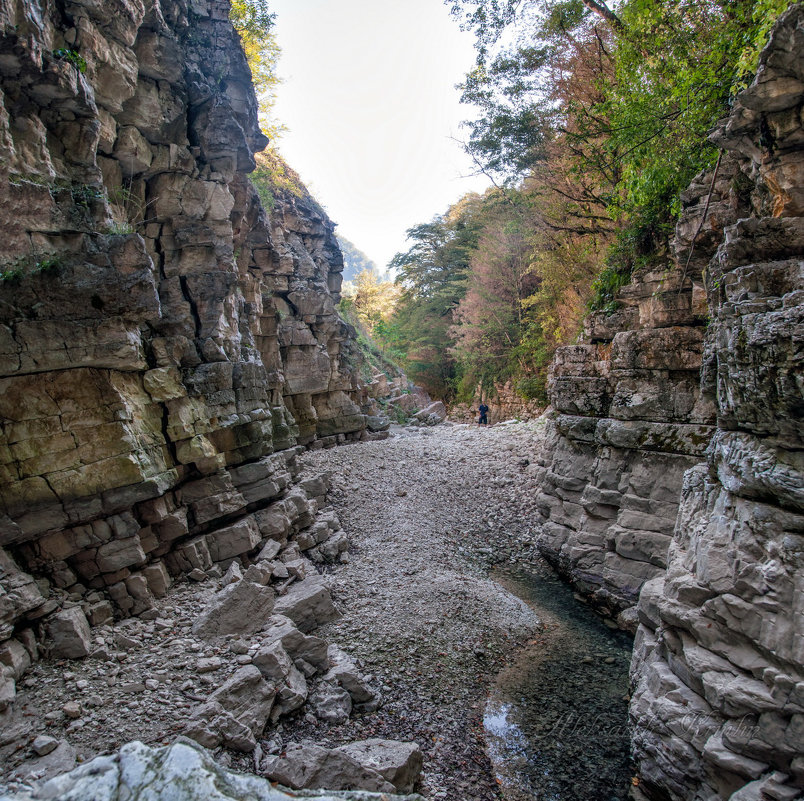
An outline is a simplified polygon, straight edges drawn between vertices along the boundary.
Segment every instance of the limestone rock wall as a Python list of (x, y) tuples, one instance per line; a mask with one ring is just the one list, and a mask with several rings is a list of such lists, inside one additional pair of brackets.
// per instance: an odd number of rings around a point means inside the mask
[(781, 17), (762, 56), (756, 82), (740, 95), (730, 115), (711, 136), (739, 167), (743, 185), (750, 186), (752, 212), (727, 228), (706, 270), (706, 289), (711, 318), (703, 343), (702, 393), (716, 404), (717, 427), (704, 461), (686, 472), (666, 570), (646, 583), (641, 593), (632, 674), (635, 686), (630, 711), (634, 731), (633, 748), (640, 776), (639, 797), (680, 800), (727, 799), (746, 801), (804, 798), (804, 369), (804, 128), (804, 5), (796, 4)]
[[(607, 616), (617, 617), (620, 625), (633, 631), (636, 626), (636, 603), (642, 583), (665, 572), (684, 472), (701, 460), (714, 430), (715, 409), (710, 397), (701, 391), (699, 379), (708, 313), (701, 269), (719, 243), (725, 225), (734, 221), (747, 206), (748, 198), (731, 190), (738, 168), (726, 159), (713, 183), (710, 176), (700, 175), (682, 197), (684, 210), (664, 266), (639, 271), (618, 293), (616, 308), (593, 313), (587, 318), (581, 344), (559, 348), (549, 371), (548, 390), (552, 411), (538, 469), (540, 515), (538, 545), (548, 560)], [(690, 241), (699, 233), (690, 258)]]
[(142, 613), (174, 576), (254, 553), (269, 538), (281, 540), (311, 523), (316, 501), (295, 488), (297, 447), (320, 439), (326, 444), (367, 435), (349, 328), (335, 312), (343, 263), (330, 220), (306, 193), (278, 192), (268, 214), (246, 176), (267, 140), (259, 131), (251, 76), (224, 0), (64, 0), (42, 3), (0, 0), (0, 224), (3, 234), (0, 274), (0, 640), (15, 635), (34, 654), (30, 627), (65, 603), (79, 604), (92, 623), (116, 614)]

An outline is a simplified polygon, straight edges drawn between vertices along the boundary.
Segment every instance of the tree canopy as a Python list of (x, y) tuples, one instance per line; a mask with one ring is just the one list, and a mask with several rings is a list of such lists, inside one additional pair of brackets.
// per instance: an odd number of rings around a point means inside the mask
[(708, 132), (752, 77), (772, 24), (792, 0), (623, 0), (615, 5), (599, 0), (445, 0), (462, 25), (476, 34), (477, 61), (462, 85), (462, 98), (480, 112), (467, 126), (467, 151), (498, 188), (482, 196), (467, 196), (442, 216), (409, 229), (412, 247), (392, 260), (403, 292), (389, 328), (412, 376), (437, 395), (468, 397), (475, 387), (511, 381), (528, 397), (543, 394), (546, 367), (556, 346), (573, 341), (588, 309), (614, 309), (616, 292), (636, 269), (667, 262), (669, 238), (680, 210), (679, 194), (700, 170), (714, 165), (718, 151), (706, 141)]

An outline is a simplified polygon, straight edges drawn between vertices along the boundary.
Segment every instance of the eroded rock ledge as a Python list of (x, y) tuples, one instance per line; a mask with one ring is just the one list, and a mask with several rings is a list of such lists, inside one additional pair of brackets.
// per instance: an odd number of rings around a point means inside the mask
[(604, 613), (632, 631), (636, 628), (635, 606), (642, 583), (665, 572), (667, 551), (673, 531), (684, 472), (701, 460), (714, 430), (715, 408), (699, 387), (707, 309), (699, 265), (714, 251), (714, 235), (738, 214), (741, 198), (728, 196), (735, 170), (732, 164), (720, 172), (701, 238), (695, 248), (695, 264), (685, 268), (690, 240), (703, 215), (711, 183), (702, 177), (686, 192), (684, 212), (665, 268), (639, 272), (617, 295), (617, 310), (591, 313), (585, 324), (584, 343), (560, 348), (551, 366), (548, 388), (553, 414), (548, 426), (547, 447), (540, 457), (540, 550), (556, 568)]

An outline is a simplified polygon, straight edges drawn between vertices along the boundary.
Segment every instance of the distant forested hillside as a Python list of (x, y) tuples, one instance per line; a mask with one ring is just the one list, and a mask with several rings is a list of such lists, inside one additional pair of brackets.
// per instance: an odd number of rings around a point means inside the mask
[(365, 270), (375, 274), (378, 277), (382, 275), (382, 271), (378, 267), (375, 262), (349, 240), (338, 233), (336, 236), (342, 252), (344, 260), (343, 280), (346, 281), (354, 282), (358, 274)]
[(476, 34), (477, 62), (462, 84), (463, 100), (481, 111), (467, 127), (467, 151), (495, 186), (483, 196), (470, 195), (456, 201), (444, 214), (410, 229), (411, 248), (391, 261), (402, 293), (395, 310), (381, 330), (385, 346), (400, 354), (407, 374), (437, 397), (469, 399), (479, 386), (489, 387), (511, 381), (525, 398), (544, 398), (546, 368), (556, 347), (575, 340), (588, 309), (615, 310), (615, 294), (636, 270), (668, 264), (668, 242), (680, 209), (679, 195), (697, 172), (716, 165), (720, 154), (705, 138), (715, 122), (727, 112), (736, 93), (750, 82), (773, 22), (791, 3), (787, 0), (626, 0), (610, 4), (596, 0), (446, 0), (460, 25)]

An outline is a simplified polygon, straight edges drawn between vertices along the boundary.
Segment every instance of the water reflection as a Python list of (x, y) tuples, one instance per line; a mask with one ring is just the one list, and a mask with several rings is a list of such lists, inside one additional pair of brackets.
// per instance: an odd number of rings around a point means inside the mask
[(610, 632), (546, 567), (535, 573), (508, 571), (492, 576), (509, 590), (532, 606), (544, 624), (544, 630), (499, 676), (487, 702), (484, 719), (489, 752), (506, 801), (619, 801), (626, 798), (631, 774), (627, 720), (628, 667), (632, 640), (621, 632)]

